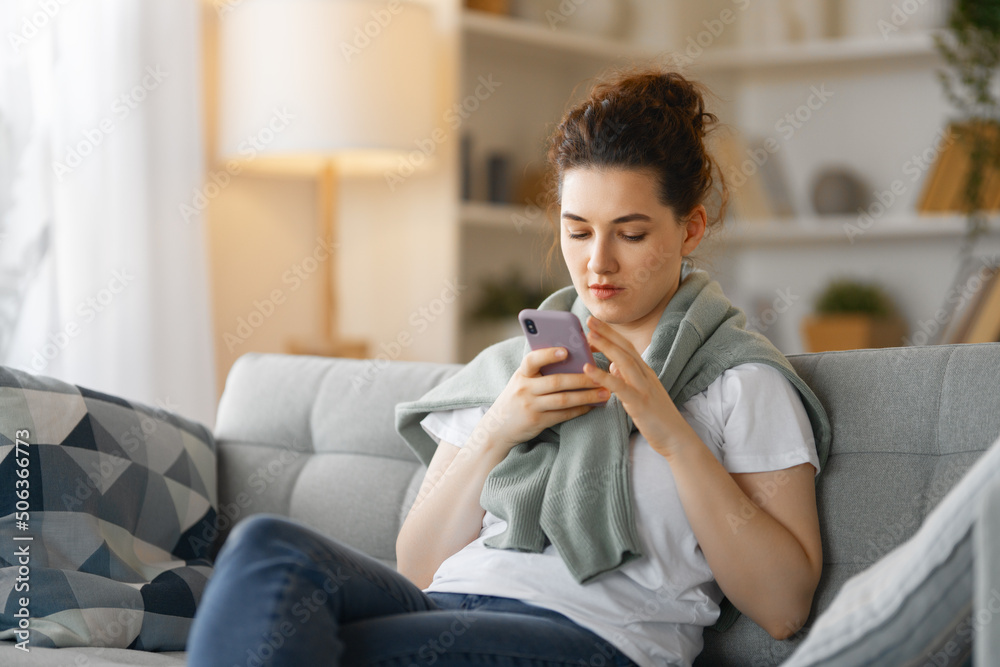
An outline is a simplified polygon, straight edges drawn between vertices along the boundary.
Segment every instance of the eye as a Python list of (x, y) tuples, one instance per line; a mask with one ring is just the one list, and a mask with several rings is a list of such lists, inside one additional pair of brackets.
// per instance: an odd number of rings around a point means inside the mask
[[(645, 238), (646, 234), (641, 234), (637, 235), (622, 235), (622, 238), (627, 241), (634, 243), (642, 241)], [(585, 233), (567, 233), (568, 238), (573, 239), (582, 239), (587, 237), (589, 233), (583, 232)]]

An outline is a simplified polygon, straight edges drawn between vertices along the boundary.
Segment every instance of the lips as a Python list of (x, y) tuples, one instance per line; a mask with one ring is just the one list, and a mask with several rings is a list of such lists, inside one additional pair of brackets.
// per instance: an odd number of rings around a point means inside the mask
[(613, 297), (621, 292), (624, 288), (611, 285), (594, 284), (589, 286), (592, 293), (598, 298), (605, 299)]

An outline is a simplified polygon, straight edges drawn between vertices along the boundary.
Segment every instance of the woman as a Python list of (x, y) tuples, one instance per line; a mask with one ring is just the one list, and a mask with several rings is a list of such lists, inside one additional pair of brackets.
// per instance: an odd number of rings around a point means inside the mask
[(541, 375), (540, 369), (564, 356), (562, 347), (527, 351), (520, 337), (492, 346), (424, 398), (396, 409), (399, 431), (429, 466), (423, 484), (397, 538), (398, 573), (289, 521), (268, 516), (248, 519), (230, 536), (200, 607), (189, 646), (191, 666), (243, 664), (593, 664), (688, 665), (700, 651), (702, 628), (717, 621), (722, 595), (776, 638), (789, 637), (806, 621), (821, 571), (821, 548), (813, 482), (829, 440), (829, 423), (817, 399), (765, 338), (745, 330), (745, 318), (688, 259), (706, 232), (715, 169), (702, 141), (715, 116), (706, 112), (699, 87), (676, 73), (646, 70), (618, 75), (594, 87), (588, 99), (568, 112), (551, 139), (549, 157), (558, 177), (560, 246), (574, 284), (553, 294), (539, 307), (570, 310), (581, 316), (597, 363), (580, 374)]

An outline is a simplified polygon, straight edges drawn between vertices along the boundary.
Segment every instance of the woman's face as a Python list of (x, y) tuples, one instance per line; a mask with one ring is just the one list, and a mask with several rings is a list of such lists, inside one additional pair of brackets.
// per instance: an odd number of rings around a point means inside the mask
[(694, 250), (703, 236), (705, 227), (705, 208), (698, 205), (686, 224), (680, 225), (670, 208), (659, 202), (655, 177), (649, 171), (629, 169), (602, 169), (587, 167), (568, 169), (563, 176), (561, 203), (561, 249), (575, 288), (592, 315), (624, 332), (648, 332), (650, 338), (664, 309), (678, 287), (682, 258)]

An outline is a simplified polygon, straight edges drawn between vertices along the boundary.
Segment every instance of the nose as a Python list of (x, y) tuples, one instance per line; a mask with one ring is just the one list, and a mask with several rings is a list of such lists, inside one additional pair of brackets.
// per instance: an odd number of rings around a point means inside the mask
[(617, 263), (614, 256), (613, 239), (613, 235), (609, 234), (601, 234), (595, 233), (590, 256), (588, 263), (588, 269), (595, 274), (611, 273), (617, 270)]

